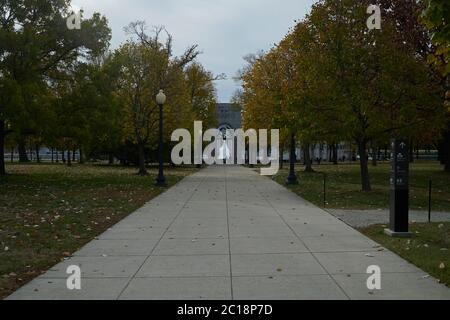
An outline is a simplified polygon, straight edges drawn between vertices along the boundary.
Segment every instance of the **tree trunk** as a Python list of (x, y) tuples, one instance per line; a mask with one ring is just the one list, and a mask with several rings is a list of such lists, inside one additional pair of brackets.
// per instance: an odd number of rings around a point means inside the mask
[(79, 163), (81, 164), (85, 164), (86, 161), (85, 161), (83, 149), (81, 147), (79, 150)]
[[(446, 172), (450, 172), (450, 120), (447, 120), (447, 128), (444, 134), (443, 149), (443, 153), (442, 155), (444, 159), (443, 158), (444, 169)], [(446, 94), (446, 103), (450, 103), (450, 99), (449, 95), (450, 89), (450, 75), (447, 75), (446, 78), (445, 86), (447, 91)]]
[(310, 144), (308, 143), (304, 145), (304, 152), (305, 168), (305, 172), (314, 172), (313, 168), (312, 167), (312, 161), (311, 157)]
[(284, 156), (284, 150), (282, 149), (280, 149), (280, 153), (279, 158), (280, 169), (283, 170), (284, 166), (284, 158), (283, 160)]
[(378, 149), (377, 145), (373, 143), (372, 146), (372, 166), (375, 166), (375, 168), (378, 164), (377, 158), (378, 154)]
[(148, 173), (145, 166), (145, 148), (144, 144), (140, 143), (138, 146), (139, 158), (139, 170), (138, 175), (142, 176), (146, 176)]
[(338, 144), (334, 144), (333, 147), (333, 163), (334, 165), (338, 165)]
[(415, 162), (414, 153), (414, 146), (413, 148), (414, 144), (412, 138), (409, 142), (409, 147), (410, 145), (409, 152), (410, 163), (414, 163)]
[(15, 150), (14, 146), (11, 150), (11, 156), (10, 157), (11, 163), (14, 163), (14, 154)]
[(114, 165), (114, 155), (111, 153), (109, 153), (108, 157), (109, 155), (108, 161), (109, 165)]
[(328, 145), (328, 162), (332, 163), (333, 161), (333, 145)]
[(440, 142), (439, 142), (437, 146), (438, 152), (438, 160), (442, 166), (443, 164), (444, 166), (444, 142), (442, 141)]
[(443, 142), (441, 146), (441, 158), (442, 164), (444, 165), (444, 169), (446, 172), (450, 172), (450, 127), (445, 133)]
[(39, 163), (41, 162), (39, 150), (40, 150), (40, 148), (37, 144), (35, 147), (36, 153), (36, 162)]
[(68, 150), (67, 151), (67, 166), (70, 167), (72, 166), (71, 157), (71, 153), (70, 149)]
[(75, 147), (72, 151), (72, 162), (76, 162), (76, 150)]
[(4, 158), (5, 154), (5, 149), (4, 151), (5, 144), (5, 140), (6, 136), (5, 131), (5, 122), (4, 120), (0, 120), (0, 176), (5, 176), (6, 174), (6, 167)]
[(372, 190), (371, 187), (369, 172), (368, 167), (367, 141), (364, 140), (360, 141), (358, 141), (358, 147), (360, 158), (361, 179), (362, 185), (362, 191), (366, 192), (370, 192)]
[(55, 149), (51, 148), (51, 161), (52, 165), (54, 162), (54, 150)]
[(298, 179), (295, 172), (295, 166), (297, 161), (296, 150), (296, 137), (295, 133), (291, 134), (290, 150), (290, 154), (289, 163), (290, 161), (289, 168), (289, 174), (287, 180), (287, 184), (291, 185), (295, 185), (298, 184)]
[(65, 152), (63, 149), (61, 152), (62, 159), (61, 157), (63, 163), (66, 164), (66, 161)]
[(23, 137), (20, 137), (18, 143), (19, 161), (21, 163), (25, 163), (29, 162), (29, 161), (26, 149), (25, 142)]

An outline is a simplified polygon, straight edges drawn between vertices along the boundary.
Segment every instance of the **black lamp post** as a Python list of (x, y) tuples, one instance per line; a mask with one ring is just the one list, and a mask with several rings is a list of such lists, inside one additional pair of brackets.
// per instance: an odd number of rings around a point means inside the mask
[(295, 134), (292, 134), (291, 137), (290, 156), (290, 168), (289, 175), (287, 179), (287, 184), (290, 185), (294, 185), (298, 184), (298, 180), (296, 175), (295, 173), (296, 153), (296, 147)]
[(163, 90), (160, 90), (156, 97), (156, 101), (159, 107), (159, 127), (160, 125), (159, 132), (159, 171), (158, 176), (156, 180), (156, 186), (161, 187), (166, 187), (166, 180), (164, 176), (164, 170), (163, 139), (163, 107), (166, 101), (166, 95), (165, 95)]

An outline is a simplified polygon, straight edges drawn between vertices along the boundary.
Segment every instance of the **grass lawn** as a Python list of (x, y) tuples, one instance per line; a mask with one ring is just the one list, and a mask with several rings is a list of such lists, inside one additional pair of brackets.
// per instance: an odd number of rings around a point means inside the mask
[(373, 226), (361, 230), (363, 233), (400, 256), (411, 263), (417, 266), (438, 279), (443, 283), (450, 287), (450, 251), (450, 223), (417, 223), (411, 225), (411, 230), (414, 234), (413, 239), (402, 239), (392, 238), (384, 234), (384, 229), (386, 226)]
[[(9, 176), (0, 179), (0, 299), (5, 297), (27, 282), (78, 250), (78, 249), (140, 207), (163, 191), (153, 186), (157, 171), (152, 169), (150, 177), (137, 177), (135, 168), (129, 168), (85, 165), (68, 168), (62, 165), (12, 165), (7, 167)], [(173, 185), (188, 175), (194, 172), (194, 168), (169, 168), (166, 173), (169, 186)]]
[[(390, 164), (380, 164), (376, 167), (369, 167), (373, 192), (361, 192), (360, 170), (358, 165), (323, 165), (314, 167), (315, 173), (305, 173), (301, 171), (302, 167), (298, 166), (299, 185), (288, 187), (293, 191), (316, 205), (323, 207), (323, 191), (324, 173), (327, 177), (327, 208), (344, 209), (389, 209), (389, 192)], [(419, 162), (411, 165), (411, 188), (410, 201), (411, 209), (428, 211), (428, 181), (433, 179), (432, 211), (450, 211), (450, 173), (445, 173), (438, 162)], [(285, 168), (273, 179), (284, 185), (289, 171)]]

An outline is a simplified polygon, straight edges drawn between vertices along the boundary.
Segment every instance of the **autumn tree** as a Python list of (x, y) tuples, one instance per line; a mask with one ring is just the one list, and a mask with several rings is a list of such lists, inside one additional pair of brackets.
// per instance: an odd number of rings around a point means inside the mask
[(398, 42), (398, 25), (391, 20), (384, 20), (382, 31), (378, 30), (369, 31), (366, 26), (366, 10), (369, 2), (348, 0), (334, 1), (324, 0), (315, 5), (308, 19), (309, 29), (313, 31), (313, 44), (317, 57), (311, 62), (317, 65), (313, 79), (323, 83), (328, 83), (332, 94), (330, 102), (334, 107), (327, 110), (327, 114), (336, 120), (349, 139), (357, 145), (360, 158), (362, 188), (365, 192), (371, 190), (368, 166), (368, 144), (381, 135), (396, 136), (394, 135), (410, 136), (413, 131), (424, 130), (428, 121), (438, 125), (442, 110), (438, 105), (439, 87), (430, 77), (425, 61), (413, 51), (406, 48), (402, 42)]
[[(247, 64), (239, 73), (239, 78), (243, 84), (243, 91), (238, 95), (239, 104), (242, 106), (244, 127), (247, 129), (281, 129), (282, 145), (290, 145), (290, 165), (293, 170), (295, 168), (296, 156), (295, 154), (297, 129), (288, 108), (288, 96), (290, 92), (292, 80), (290, 73), (292, 70), (289, 65), (290, 61), (281, 58), (282, 54), (280, 47), (274, 47), (267, 53), (260, 52), (256, 54), (252, 54), (245, 57)], [(291, 182), (295, 182), (296, 178), (291, 176)]]
[(434, 46), (434, 50), (429, 56), (429, 63), (441, 74), (443, 86), (445, 87), (446, 91), (444, 98), (446, 109), (447, 107), (447, 123), (446, 128), (443, 132), (441, 141), (439, 143), (439, 153), (441, 162), (445, 165), (445, 171), (450, 172), (450, 63), (450, 26), (449, 22), (450, 16), (450, 2), (443, 0), (426, 0), (426, 6), (422, 16), (424, 23), (431, 32)]
[(108, 53), (95, 63), (90, 66), (89, 71), (88, 83), (90, 95), (86, 96), (87, 104), (93, 108), (89, 112), (88, 124), (89, 132), (89, 139), (82, 145), (86, 151), (86, 155), (92, 158), (100, 158), (106, 154), (110, 165), (114, 163), (114, 158), (120, 153), (120, 149), (123, 143), (124, 127), (122, 110), (119, 99), (117, 95), (118, 85), (117, 78), (120, 73), (120, 66), (114, 63), (112, 55)]
[(257, 56), (248, 56), (248, 67), (243, 70), (241, 77), (243, 84), (242, 102), (244, 106), (244, 121), (248, 127), (281, 128), (284, 144), (290, 145), (291, 167), (295, 162), (295, 153), (297, 141), (300, 141), (303, 148), (306, 167), (305, 171), (313, 171), (309, 145), (326, 137), (324, 129), (330, 128), (319, 124), (318, 119), (322, 115), (315, 112), (320, 107), (326, 104), (326, 95), (325, 84), (310, 81), (311, 75), (310, 69), (313, 65), (310, 60), (315, 59), (316, 52), (311, 52), (310, 44), (312, 40), (310, 33), (305, 23), (299, 23), (284, 39), (266, 54)]
[[(172, 36), (162, 27), (155, 28), (150, 36), (146, 31), (146, 26), (144, 22), (136, 22), (129, 25), (126, 30), (132, 37), (115, 52), (114, 60), (120, 67), (120, 72), (117, 79), (118, 83), (118, 94), (123, 110), (126, 137), (136, 144), (139, 155), (139, 175), (147, 175), (145, 164), (146, 158), (145, 153), (146, 147), (156, 144), (159, 119), (158, 107), (155, 101), (156, 94), (162, 89), (167, 93), (168, 101), (164, 108), (165, 126), (167, 133), (176, 128), (182, 127), (193, 120), (192, 113), (192, 107), (189, 103), (189, 94), (185, 77), (184, 68), (196, 58), (199, 53), (195, 46), (189, 47), (182, 56), (178, 57), (173, 56), (172, 47)], [(162, 35), (166, 33), (166, 42), (162, 40)]]
[(53, 91), (57, 93), (57, 98), (54, 99), (54, 107), (55, 119), (52, 126), (58, 128), (51, 131), (54, 140), (67, 151), (69, 159), (71, 153), (80, 150), (80, 161), (83, 162), (86, 153), (98, 147), (99, 143), (109, 139), (112, 145), (117, 141), (117, 137), (114, 133), (121, 129), (117, 122), (119, 118), (117, 104), (113, 96), (116, 72), (109, 72), (107, 63), (102, 60), (98, 62), (78, 62), (70, 69), (66, 69), (64, 76), (54, 83)]
[(450, 26), (449, 22), (450, 18), (450, 3), (445, 0), (425, 0), (426, 7), (423, 12), (422, 17), (425, 24), (432, 33), (432, 39), (435, 46), (433, 54), (430, 58), (430, 62), (438, 69), (443, 76), (448, 76), (450, 73), (450, 67), (449, 63), (450, 59)]
[[(3, 98), (0, 105), (0, 135), (1, 147), (7, 133), (13, 130), (17, 132), (22, 161), (27, 159), (24, 153), (25, 136), (35, 133), (35, 129), (39, 127), (39, 123), (34, 121), (33, 115), (37, 114), (42, 105), (38, 101), (42, 99), (41, 94), (46, 92), (45, 88), (51, 79), (69, 64), (82, 56), (96, 53), (103, 50), (108, 45), (110, 34), (106, 19), (95, 13), (92, 18), (83, 20), (80, 30), (68, 30), (67, 25), (67, 18), (71, 15), (70, 1), (50, 0), (45, 2), (38, 0), (5, 0), (1, 2), (0, 17), (0, 94)], [(5, 174), (5, 170), (3, 160), (0, 164), (0, 175)], [(4, 149), (0, 147), (0, 159), (4, 158)]]
[[(323, 0), (315, 4), (310, 15), (302, 21), (276, 46), (267, 54), (257, 59), (244, 75), (244, 98), (246, 119), (260, 119), (266, 124), (273, 124), (273, 120), (279, 118), (278, 125), (287, 125), (294, 130), (308, 151), (308, 144), (323, 141), (351, 141), (357, 146), (360, 160), (362, 190), (371, 191), (368, 163), (368, 149), (376, 149), (376, 144), (393, 136), (403, 136), (412, 139), (423, 132), (429, 132), (428, 123), (432, 123), (437, 127), (441, 126), (443, 110), (439, 103), (440, 87), (425, 61), (430, 44), (427, 34), (417, 21), (421, 6), (416, 3), (401, 3), (389, 0), (381, 1), (384, 17), (382, 30), (368, 30), (366, 22), (368, 17), (366, 11), (370, 1), (342, 0), (337, 1)], [(411, 30), (410, 35), (404, 35), (405, 30)]]
[(198, 62), (195, 62), (186, 67), (185, 72), (185, 76), (189, 93), (189, 101), (195, 116), (195, 120), (199, 121), (203, 121), (205, 127), (212, 128), (217, 126), (216, 112), (217, 98), (216, 87), (215, 89), (214, 81), (224, 80), (225, 76), (221, 75), (216, 76), (211, 72), (207, 70)]

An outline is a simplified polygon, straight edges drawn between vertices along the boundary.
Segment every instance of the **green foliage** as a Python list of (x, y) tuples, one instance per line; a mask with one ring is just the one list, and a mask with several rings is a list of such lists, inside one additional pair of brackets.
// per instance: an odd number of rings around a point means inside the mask
[(449, 22), (450, 16), (450, 3), (445, 0), (428, 0), (427, 2), (428, 6), (424, 12), (423, 16), (426, 20), (427, 26), (434, 31), (434, 35), (433, 40), (438, 44), (449, 43), (450, 39), (450, 26)]
[(450, 27), (449, 23), (450, 15), (450, 5), (449, 1), (443, 0), (426, 0), (427, 7), (424, 11), (422, 17), (426, 26), (430, 29), (433, 35), (433, 41), (436, 47), (434, 54), (430, 56), (430, 63), (432, 64), (445, 76), (450, 75), (450, 67), (449, 63), (450, 55)]
[(341, 0), (322, 0), (315, 4), (310, 14), (293, 29), (282, 41), (266, 54), (256, 58), (243, 73), (243, 100), (245, 121), (268, 127), (275, 125), (295, 131), (302, 142), (321, 142), (352, 141), (357, 145), (361, 161), (361, 180), (363, 191), (371, 191), (367, 159), (367, 150), (370, 144), (386, 144), (391, 136), (402, 136), (419, 141), (442, 130), (445, 111), (441, 103), (443, 88), (439, 80), (429, 69), (426, 59), (431, 43), (425, 28), (418, 22), (418, 15), (422, 6), (415, 2), (400, 3), (392, 0), (381, 1), (383, 19), (382, 30), (368, 30), (366, 22), (368, 17), (366, 10), (371, 1)]
[(118, 100), (123, 129), (123, 142), (130, 142), (138, 147), (139, 155), (140, 173), (145, 175), (145, 149), (156, 150), (158, 141), (159, 125), (159, 108), (156, 103), (155, 98), (160, 89), (164, 90), (168, 100), (164, 106), (164, 139), (168, 144), (171, 139), (171, 133), (177, 128), (192, 128), (194, 120), (202, 120), (212, 125), (215, 114), (216, 99), (214, 83), (214, 76), (203, 68), (199, 63), (194, 61), (198, 54), (196, 46), (192, 46), (180, 58), (172, 55), (172, 36), (167, 33), (167, 41), (163, 43), (161, 35), (166, 29), (156, 28), (151, 36), (145, 32), (146, 27), (144, 22), (136, 22), (129, 25), (126, 31), (133, 36), (114, 53), (110, 63), (117, 72), (115, 79), (116, 83), (115, 94)]
[[(59, 94), (54, 89), (59, 86), (62, 78), (66, 78), (79, 62), (80, 57), (87, 60), (98, 56), (105, 52), (108, 46), (111, 35), (106, 19), (98, 14), (94, 14), (92, 18), (83, 20), (80, 30), (68, 30), (67, 25), (67, 19), (70, 14), (70, 1), (56, 0), (43, 1), (37, 0), (6, 0), (1, 2), (0, 19), (0, 97), (0, 121), (7, 123), (9, 130), (0, 132), (0, 139), (4, 139), (7, 133), (14, 131), (21, 141), (30, 136), (38, 144), (42, 143), (44, 138), (51, 136), (49, 132), (54, 130), (53, 122), (57, 117), (57, 111), (52, 107), (55, 103), (60, 105), (64, 103)], [(3, 157), (3, 150), (1, 150), (0, 157)], [(72, 131), (69, 135), (76, 134)]]
[[(172, 37), (168, 32), (163, 40), (165, 28), (155, 28), (153, 35), (147, 35), (144, 21), (132, 23), (125, 29), (131, 38), (114, 52), (108, 52), (111, 31), (106, 18), (97, 13), (88, 19), (82, 19), (81, 29), (70, 30), (67, 26), (67, 18), (72, 14), (69, 0), (52, 0), (43, 2), (39, 0), (0, 1), (0, 129), (0, 139), (7, 142), (8, 146), (31, 144), (35, 149), (44, 146), (58, 150), (82, 150), (85, 156), (102, 159), (105, 155), (119, 157), (125, 147), (133, 144), (152, 151), (156, 149), (159, 115), (154, 96), (163, 88), (169, 98), (164, 108), (165, 124), (165, 141), (170, 142), (170, 132), (181, 127), (191, 128), (193, 120), (202, 120), (213, 126), (215, 115), (216, 96), (213, 81), (218, 79), (196, 62), (192, 64), (199, 53), (196, 46), (189, 47), (183, 55), (175, 57), (172, 52)], [(3, 160), (3, 147), (0, 156)]]
[(206, 70), (202, 65), (197, 62), (194, 62), (186, 68), (185, 73), (187, 85), (187, 89), (189, 92), (189, 101), (195, 116), (195, 120), (199, 121), (203, 121), (204, 127), (208, 128), (212, 128), (218, 125), (216, 117), (216, 107), (217, 101), (216, 90), (213, 81), (221, 79), (221, 77), (216, 77), (210, 72)]

